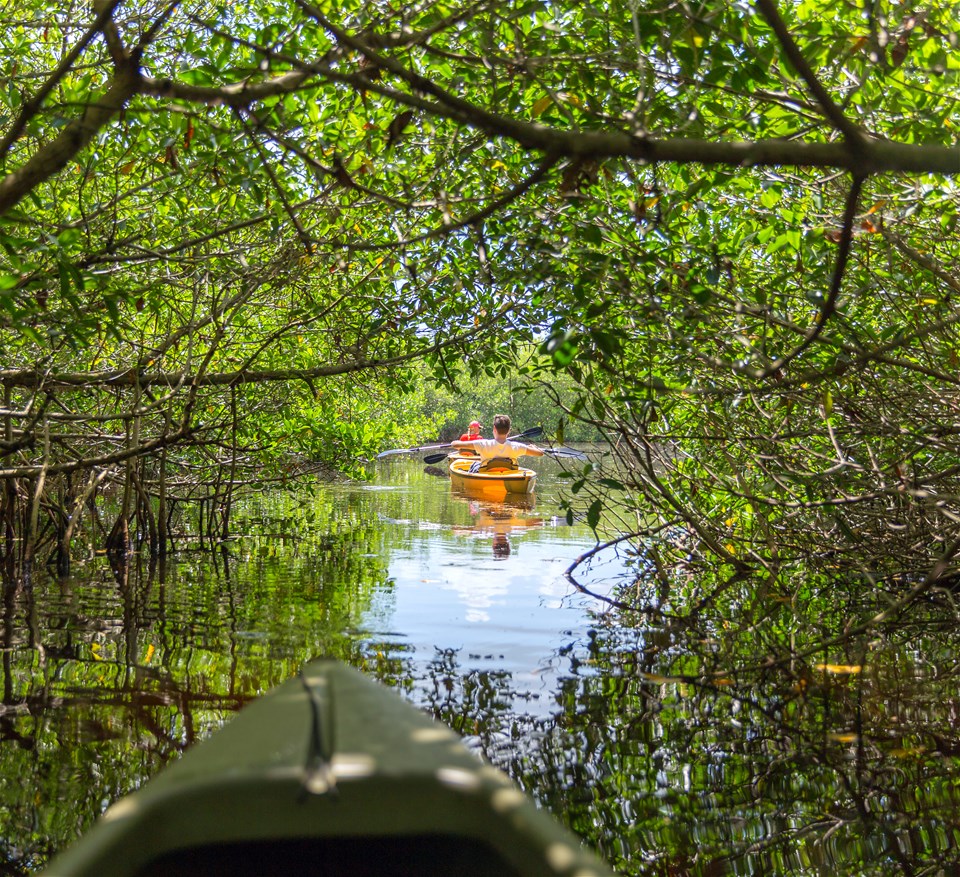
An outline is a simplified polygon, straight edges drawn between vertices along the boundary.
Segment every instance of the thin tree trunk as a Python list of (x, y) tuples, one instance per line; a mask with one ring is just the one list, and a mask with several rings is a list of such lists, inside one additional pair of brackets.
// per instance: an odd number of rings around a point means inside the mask
[[(16, 531), (15, 524), (17, 497), (16, 485), (13, 479), (5, 479), (3, 486), (2, 499), (0, 499), (0, 518), (2, 518), (4, 533), (4, 558), (8, 567), (12, 570), (14, 564), (15, 538)], [(6, 413), (4, 420), (4, 439), (8, 446), (12, 444), (12, 388), (10, 384), (5, 382), (4, 387), (4, 406)]]
[(68, 515), (65, 529), (62, 535), (59, 550), (61, 559), (66, 557), (67, 573), (69, 569), (70, 548), (73, 536), (83, 512), (84, 507), (91, 499), (96, 489), (108, 474), (109, 470), (104, 470), (99, 473), (91, 469), (86, 485), (74, 501)]
[(232, 433), (231, 452), (231, 461), (223, 517), (221, 539), (225, 540), (229, 538), (231, 509), (232, 505), (233, 491), (236, 475), (238, 448), (238, 441), (237, 437), (238, 423), (236, 388), (235, 386), (231, 388), (231, 416), (232, 420), (231, 429)]
[(134, 485), (139, 497), (139, 506), (141, 510), (138, 514), (138, 520), (145, 521), (148, 533), (149, 551), (151, 558), (158, 555), (158, 529), (156, 519), (152, 510), (150, 498), (138, 474), (135, 470), (133, 474)]
[(23, 548), (23, 563), (25, 574), (29, 578), (36, 546), (36, 540), (39, 528), (39, 516), (41, 500), (45, 486), (47, 468), (49, 464), (50, 454), (50, 441), (49, 422), (45, 420), (44, 425), (44, 441), (43, 462), (40, 473), (33, 481), (32, 497), (27, 520), (27, 524)]
[(167, 485), (166, 480), (166, 448), (160, 452), (158, 479), (158, 505), (157, 524), (158, 556), (162, 558), (166, 556), (167, 552), (168, 528), (166, 492)]
[(134, 489), (135, 468), (137, 461), (137, 456), (133, 453), (139, 446), (140, 424), (140, 416), (135, 412), (139, 411), (141, 396), (141, 388), (138, 380), (135, 387), (132, 409), (133, 417), (132, 423), (128, 425), (127, 447), (131, 454), (126, 461), (123, 493), (120, 513), (109, 538), (107, 548), (112, 551), (119, 551), (125, 554), (129, 553), (131, 549), (129, 523), (132, 515), (131, 508)]

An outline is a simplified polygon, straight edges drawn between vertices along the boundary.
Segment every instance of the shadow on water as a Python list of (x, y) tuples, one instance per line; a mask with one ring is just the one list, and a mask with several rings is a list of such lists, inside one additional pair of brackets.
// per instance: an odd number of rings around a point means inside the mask
[(444, 481), (401, 459), (382, 469), (371, 485), (334, 485), (258, 497), (236, 514), (238, 538), (217, 552), (181, 552), (164, 567), (117, 567), (97, 558), (63, 582), (36, 574), (30, 587), (7, 583), (2, 596), (3, 697), (0, 718), (0, 874), (28, 875), (87, 826), (106, 806), (226, 721), (244, 702), (293, 675), (303, 662), (319, 655), (337, 656), (379, 678), (449, 725), (599, 850), (620, 873), (637, 875), (806, 874), (946, 874), (960, 871), (960, 702), (957, 607), (951, 592), (933, 592), (906, 613), (869, 625), (897, 594), (808, 569), (757, 582), (703, 569), (664, 583), (651, 576), (642, 554), (603, 552), (577, 573), (578, 591), (563, 572), (596, 544), (589, 527), (565, 522), (557, 483), (544, 463), (535, 502), (491, 503), (455, 496)]

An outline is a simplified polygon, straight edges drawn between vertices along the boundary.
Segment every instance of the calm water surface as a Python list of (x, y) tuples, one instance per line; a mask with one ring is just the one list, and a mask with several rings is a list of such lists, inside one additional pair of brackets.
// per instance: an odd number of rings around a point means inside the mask
[[(957, 874), (960, 756), (957, 616), (946, 596), (916, 611), (909, 628), (876, 631), (836, 648), (803, 656), (803, 639), (889, 604), (888, 593), (862, 600), (862, 588), (811, 579), (792, 591), (758, 581), (725, 582), (709, 591), (695, 579), (665, 588), (610, 551), (570, 583), (563, 571), (596, 540), (584, 523), (566, 524), (555, 462), (537, 460), (541, 476), (535, 504), (505, 505), (466, 500), (412, 459), (382, 465), (373, 482), (278, 492), (249, 501), (236, 515), (237, 538), (222, 550), (199, 550), (189, 541), (165, 567), (116, 569), (94, 556), (65, 583), (38, 576), (30, 588), (7, 583), (3, 603), (3, 701), (0, 707), (0, 874), (29, 874), (87, 826), (103, 809), (224, 722), (249, 699), (290, 677), (306, 659), (334, 655), (377, 677), (461, 733), (471, 747), (499, 765), (625, 874)], [(652, 613), (617, 612), (609, 598), (659, 609)]]

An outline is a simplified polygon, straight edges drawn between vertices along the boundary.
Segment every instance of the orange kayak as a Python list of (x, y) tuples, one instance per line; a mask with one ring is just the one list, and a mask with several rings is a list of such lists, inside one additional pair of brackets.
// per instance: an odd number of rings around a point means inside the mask
[(496, 500), (511, 495), (528, 495), (534, 492), (537, 474), (534, 470), (525, 468), (514, 469), (506, 468), (493, 468), (480, 472), (471, 472), (471, 467), (475, 461), (470, 459), (454, 459), (449, 466), (452, 487), (474, 497)]

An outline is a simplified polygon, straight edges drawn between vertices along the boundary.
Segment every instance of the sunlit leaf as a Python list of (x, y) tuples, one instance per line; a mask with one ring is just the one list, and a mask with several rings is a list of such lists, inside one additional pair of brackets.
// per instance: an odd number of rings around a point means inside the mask
[(553, 104), (553, 98), (547, 94), (535, 102), (532, 108), (532, 114), (535, 116), (539, 116)]
[(852, 674), (860, 674), (862, 670), (862, 665), (817, 664), (814, 668), (829, 674), (839, 675)]
[(851, 733), (831, 733), (826, 736), (832, 741), (842, 743), (855, 743), (859, 741), (859, 735)]

